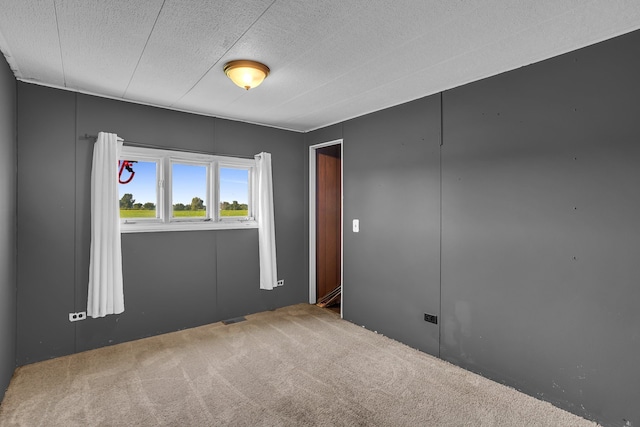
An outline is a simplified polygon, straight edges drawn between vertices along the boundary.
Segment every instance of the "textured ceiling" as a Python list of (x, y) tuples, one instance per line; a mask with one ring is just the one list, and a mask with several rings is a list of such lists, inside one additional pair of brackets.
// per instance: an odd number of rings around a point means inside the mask
[[(308, 131), (536, 62), (640, 28), (640, 0), (631, 0), (196, 0), (0, 0), (0, 48), (19, 80), (103, 96), (300, 131)], [(266, 63), (273, 71), (261, 86), (246, 92), (231, 83), (221, 71), (225, 63), (235, 59), (252, 59)]]

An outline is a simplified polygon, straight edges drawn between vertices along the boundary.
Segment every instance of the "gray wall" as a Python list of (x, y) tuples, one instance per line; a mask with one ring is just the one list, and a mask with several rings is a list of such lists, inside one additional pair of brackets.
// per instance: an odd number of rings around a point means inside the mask
[(447, 360), (483, 374), (576, 413), (613, 426), (624, 426), (626, 420), (640, 426), (640, 371), (637, 364), (640, 348), (639, 279), (640, 275), (640, 111), (638, 100), (640, 93), (640, 58), (637, 54), (640, 31), (589, 48), (444, 93), (442, 304), (442, 356)]
[[(27, 84), (18, 83), (18, 179), (18, 339), (17, 360), (19, 365), (80, 351), (190, 327), (306, 301), (308, 289), (305, 233), (304, 180), (304, 157), (303, 134), (100, 98)], [(67, 313), (86, 309), (90, 223), (90, 170), (93, 142), (78, 137), (86, 134), (95, 135), (100, 131), (114, 132), (127, 140), (161, 147), (190, 149), (228, 155), (252, 155), (264, 150), (272, 153), (274, 181), (275, 216), (279, 279), (285, 279), (285, 286), (272, 291), (259, 291), (257, 229), (122, 234), (125, 312), (119, 315), (70, 323)]]
[[(640, 142), (640, 58), (637, 54), (640, 31), (593, 46), (437, 95), (312, 132), (305, 137), (306, 146), (344, 137), (345, 200), (344, 237), (344, 317), (449, 361), (607, 426), (640, 425), (640, 371), (636, 365), (640, 347), (640, 285), (640, 230), (639, 226)], [(426, 311), (440, 316), (439, 326), (416, 323)], [(351, 233), (351, 219), (361, 219), (361, 233)], [(435, 145), (442, 129), (442, 149)]]
[(0, 402), (3, 397), (16, 365), (16, 169), (17, 165), (16, 152), (16, 80), (2, 56), (0, 62), (0, 201), (0, 263)]
[[(413, 347), (437, 355), (439, 342), (438, 326), (424, 321), (424, 313), (439, 315), (440, 291), (440, 171), (440, 97), (432, 96), (346, 122), (343, 129), (344, 147), (344, 277), (344, 318), (388, 336), (392, 336)], [(352, 233), (352, 219), (360, 219), (360, 233)]]

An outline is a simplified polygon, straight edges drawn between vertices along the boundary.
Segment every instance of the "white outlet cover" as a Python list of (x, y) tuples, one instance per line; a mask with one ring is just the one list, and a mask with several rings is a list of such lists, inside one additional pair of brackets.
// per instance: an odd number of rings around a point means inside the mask
[(84, 312), (70, 313), (69, 314), (69, 320), (70, 322), (74, 322), (87, 319), (86, 318), (86, 312), (82, 311)]

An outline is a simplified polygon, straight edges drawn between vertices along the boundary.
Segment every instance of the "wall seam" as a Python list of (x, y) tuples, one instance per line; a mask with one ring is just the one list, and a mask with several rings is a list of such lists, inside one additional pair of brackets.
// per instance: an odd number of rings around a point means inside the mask
[[(74, 275), (73, 298), (73, 302), (74, 312), (78, 313), (76, 302), (77, 302), (78, 276), (78, 240), (77, 242), (78, 234), (78, 185), (78, 169), (77, 165), (78, 137), (78, 96), (77, 92), (74, 96), (74, 167), (75, 171), (74, 176), (74, 234), (73, 238), (74, 242)], [(78, 342), (77, 333), (78, 325), (76, 321), (72, 326), (74, 334), (73, 347), (74, 345), (74, 354), (78, 352)]]
[(18, 82), (16, 79), (15, 86), (14, 138), (15, 150), (14, 160), (15, 162), (14, 176), (15, 182), (15, 204), (14, 233), (14, 246), (15, 254), (13, 262), (14, 264), (14, 290), (15, 316), (14, 361), (14, 365), (16, 369), (18, 366), (18, 258), (18, 237), (17, 233), (18, 227), (18, 163), (18, 88)]
[(442, 316), (442, 266), (443, 252), (442, 248), (443, 236), (442, 191), (443, 185), (442, 149), (444, 142), (444, 126), (443, 103), (443, 92), (440, 92), (440, 130), (439, 159), (439, 219), (440, 224), (439, 225), (440, 230), (439, 233), (439, 310), (438, 312), (440, 319), (438, 323), (438, 357), (441, 358)]

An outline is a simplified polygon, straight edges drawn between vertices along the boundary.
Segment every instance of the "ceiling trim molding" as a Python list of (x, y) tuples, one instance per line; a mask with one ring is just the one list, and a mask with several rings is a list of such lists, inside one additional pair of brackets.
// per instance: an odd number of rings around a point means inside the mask
[(62, 90), (75, 93), (91, 96), (134, 104), (158, 108), (166, 110), (179, 112), (201, 116), (226, 120), (282, 130), (303, 134), (308, 132), (296, 129), (281, 127), (265, 123), (255, 122), (217, 115), (208, 114), (190, 110), (164, 106), (156, 104), (122, 98), (72, 88), (64, 87), (59, 85), (44, 83), (44, 82), (16, 77), (16, 80), (25, 83)]

